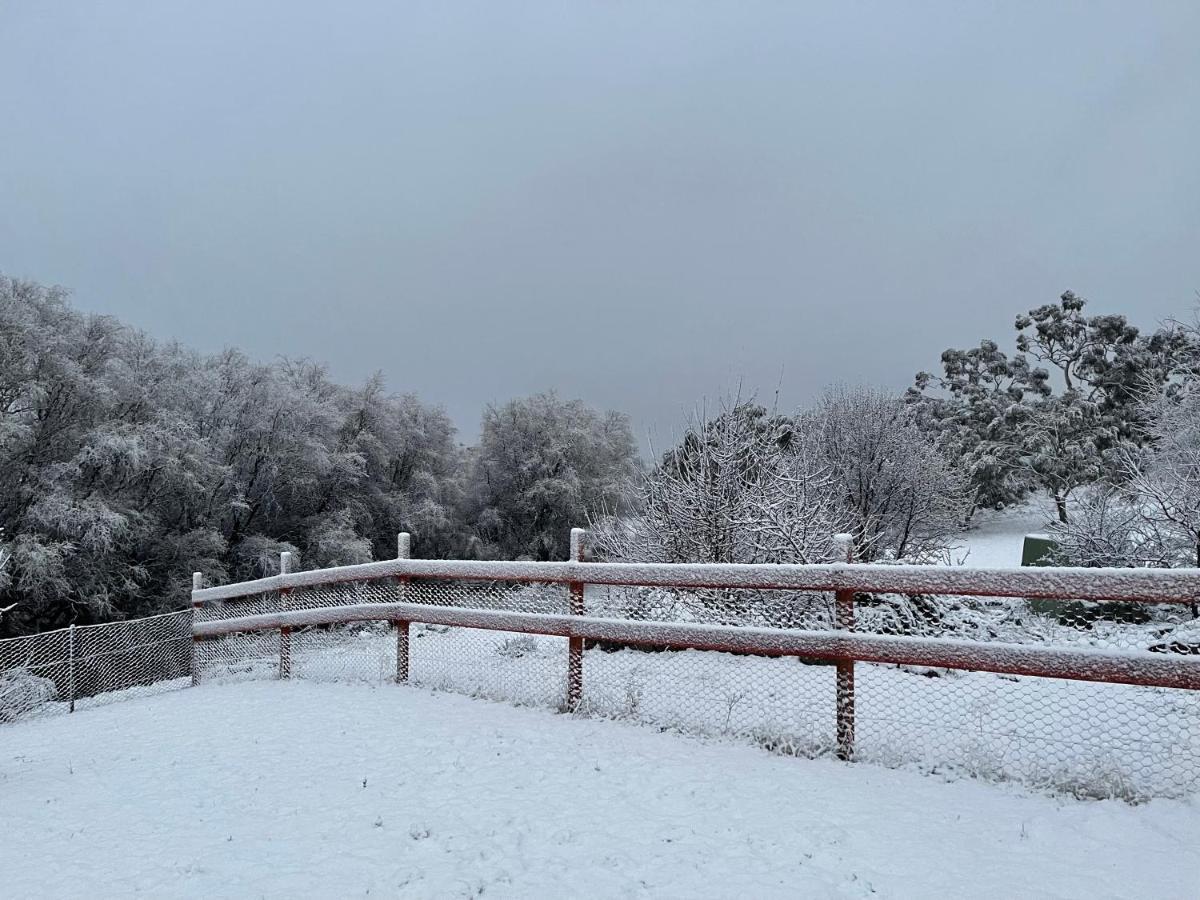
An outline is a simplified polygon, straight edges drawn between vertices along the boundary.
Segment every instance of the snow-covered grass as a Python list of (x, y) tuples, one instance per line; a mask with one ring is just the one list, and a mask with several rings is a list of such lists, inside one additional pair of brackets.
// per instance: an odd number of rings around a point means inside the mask
[(0, 844), (0, 893), (11, 897), (174, 896), (236, 897), (465, 896), (573, 896), (1194, 897), (1200, 871), (1200, 810), (1193, 803), (1157, 800), (1143, 805), (1058, 799), (973, 781), (946, 783), (904, 771), (772, 755), (758, 749), (411, 689), (300, 682), (208, 686), (63, 717), (38, 719), (0, 732), (0, 790), (4, 834)]

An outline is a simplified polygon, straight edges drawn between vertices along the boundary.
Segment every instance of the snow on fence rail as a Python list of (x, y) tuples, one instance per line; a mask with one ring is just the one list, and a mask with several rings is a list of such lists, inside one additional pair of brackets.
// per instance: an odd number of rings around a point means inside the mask
[[(291, 574), (285, 558), (280, 576), (193, 591), (196, 679), (274, 676), (404, 682), (564, 710), (637, 719), (662, 727), (743, 737), (779, 751), (873, 761), (1065, 788), (1084, 795), (1138, 797), (1193, 793), (1200, 778), (1200, 657), (1200, 639), (1188, 606), (1200, 595), (1200, 570), (1015, 569), (1004, 570), (878, 565), (774, 566), (585, 563), (577, 530), (569, 563), (409, 560), (403, 535), (398, 560)], [(1045, 601), (1082, 601), (1091, 612), (1074, 622), (1064, 611), (1046, 612)]]

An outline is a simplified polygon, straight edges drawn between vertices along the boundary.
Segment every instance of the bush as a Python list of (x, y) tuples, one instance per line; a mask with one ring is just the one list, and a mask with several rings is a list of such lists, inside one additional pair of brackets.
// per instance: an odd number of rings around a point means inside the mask
[(18, 668), (0, 673), (0, 722), (9, 722), (56, 698), (57, 690), (54, 682), (50, 679), (34, 675), (28, 669)]

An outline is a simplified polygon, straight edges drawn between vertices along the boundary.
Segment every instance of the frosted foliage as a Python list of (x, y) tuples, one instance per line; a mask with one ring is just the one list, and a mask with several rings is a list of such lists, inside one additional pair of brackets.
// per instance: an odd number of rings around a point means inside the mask
[(814, 414), (820, 450), (834, 477), (835, 497), (842, 497), (848, 522), (841, 530), (851, 534), (855, 558), (864, 561), (883, 560), (929, 561), (943, 556), (966, 512), (964, 483), (914, 421), (911, 411), (900, 397), (868, 388), (839, 388), (828, 392)]
[(726, 407), (714, 419), (694, 421), (681, 442), (638, 484), (639, 515), (601, 519), (594, 525), (593, 546), (600, 558), (673, 562), (814, 563), (846, 558), (833, 541), (834, 533), (849, 533), (855, 560), (930, 561), (944, 556), (965, 512), (964, 485), (917, 425), (903, 399), (870, 389), (834, 389), (813, 409), (790, 416), (770, 415), (762, 407), (744, 403)]
[(69, 307), (63, 290), (0, 277), (0, 485), (0, 522), (9, 530), (0, 543), (11, 559), (0, 585), (0, 608), (13, 607), (0, 621), (0, 636), (177, 609), (186, 602), (191, 572), (201, 572), (209, 584), (277, 572), (279, 550), (292, 550), (317, 567), (393, 557), (397, 531), (413, 531), (419, 554), (434, 556), (463, 552), (466, 537), (455, 513), (462, 496), (461, 454), (447, 416), (409, 396), (389, 394), (378, 377), (354, 389), (333, 382), (319, 364), (291, 359), (260, 366), (234, 350), (207, 357), (174, 344), (160, 344), (110, 318), (82, 314)]
[(561, 400), (552, 392), (485, 409), (479, 446), (472, 456), (467, 516), (476, 522), (477, 553), (485, 557), (559, 559), (567, 557), (570, 528), (586, 521), (590, 511), (624, 512), (627, 502), (626, 484), (637, 468), (636, 451), (627, 417), (614, 412), (600, 414), (578, 401)]
[(1081, 489), (1100, 480), (1122, 479), (1123, 457), (1155, 441), (1146, 428), (1141, 399), (1198, 372), (1200, 341), (1196, 329), (1172, 324), (1145, 335), (1120, 315), (1086, 315), (1084, 299), (1067, 290), (1056, 303), (1039, 306), (1016, 318), (1016, 353), (1010, 356), (992, 339), (966, 350), (950, 349), (941, 354), (942, 376), (920, 373), (908, 395), (919, 420), (969, 480), (974, 506), (1000, 508), (1039, 490), (1053, 499), (1060, 523), (1068, 522), (1069, 502)]
[[(2, 528), (0, 528), (0, 589), (7, 588), (11, 578), (9, 574), (9, 563), (11, 559), (11, 550), (8, 545), (4, 542), (4, 533)], [(0, 607), (0, 618), (14, 607), (10, 606)]]

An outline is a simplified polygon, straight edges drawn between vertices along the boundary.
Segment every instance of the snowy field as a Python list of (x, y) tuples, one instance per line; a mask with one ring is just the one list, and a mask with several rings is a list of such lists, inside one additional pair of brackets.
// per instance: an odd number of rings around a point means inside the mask
[(297, 683), (214, 685), (27, 723), (0, 731), (4, 837), (0, 842), (0, 892), (11, 897), (157, 896), (190, 897), (476, 896), (1141, 897), (1194, 897), (1200, 880), (1200, 808), (1189, 802), (1159, 800), (1135, 807), (1118, 801), (1078, 802), (968, 780), (949, 784), (906, 771), (777, 756), (749, 747), (691, 739), (609, 721), (583, 719), (392, 686)]

